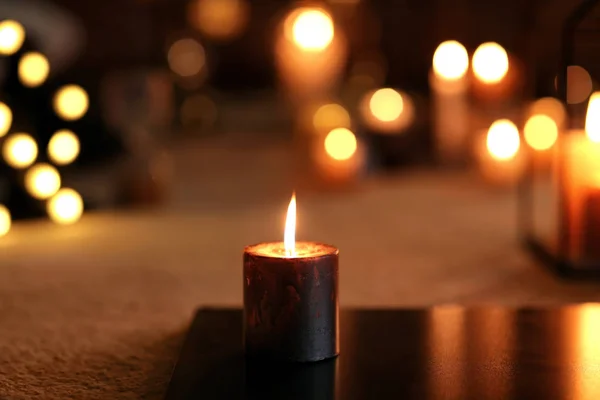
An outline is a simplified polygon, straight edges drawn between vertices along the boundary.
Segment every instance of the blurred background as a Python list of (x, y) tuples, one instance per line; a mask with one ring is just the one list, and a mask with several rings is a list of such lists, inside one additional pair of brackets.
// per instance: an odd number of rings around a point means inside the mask
[[(503, 186), (514, 183), (522, 172), (522, 141), (527, 140), (534, 149), (548, 150), (564, 121), (564, 106), (551, 98), (545, 111), (528, 114), (528, 108), (537, 98), (558, 97), (562, 28), (567, 16), (581, 1), (422, 1), (334, 0), (315, 2), (228, 0), (129, 0), (125, 1), (7, 0), (0, 7), (0, 126), (2, 153), (0, 192), (2, 233), (8, 233), (10, 220), (46, 218), (61, 224), (75, 223), (82, 214), (100, 209), (146, 206), (169, 207), (204, 201), (213, 203), (278, 201), (291, 191), (347, 193), (360, 187), (364, 179), (416, 167), (470, 170), (482, 183)], [(587, 101), (596, 84), (597, 52), (587, 49), (571, 67), (567, 102), (586, 110)], [(597, 17), (592, 15), (583, 41), (590, 42)], [(524, 126), (533, 115), (530, 136), (524, 135)]]

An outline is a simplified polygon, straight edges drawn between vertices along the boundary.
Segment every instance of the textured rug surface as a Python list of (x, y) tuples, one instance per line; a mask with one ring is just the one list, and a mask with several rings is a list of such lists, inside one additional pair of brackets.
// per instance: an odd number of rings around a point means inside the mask
[[(89, 214), (73, 227), (58, 227), (45, 222), (16, 224), (12, 232), (0, 241), (0, 399), (159, 399), (163, 396), (187, 326), (195, 308), (204, 305), (236, 306), (241, 304), (241, 253), (244, 245), (265, 240), (277, 240), (282, 234), (284, 215), (292, 188), (285, 168), (286, 152), (266, 149), (260, 158), (244, 150), (187, 147), (176, 154), (176, 180), (170, 205), (160, 210)], [(523, 254), (517, 242), (514, 193), (488, 189), (470, 177), (418, 172), (366, 182), (358, 190), (341, 194), (298, 193), (298, 238), (333, 243), (341, 249), (341, 301), (344, 306), (417, 306), (443, 303), (548, 304), (600, 300), (600, 285), (591, 283), (567, 283), (550, 276)]]

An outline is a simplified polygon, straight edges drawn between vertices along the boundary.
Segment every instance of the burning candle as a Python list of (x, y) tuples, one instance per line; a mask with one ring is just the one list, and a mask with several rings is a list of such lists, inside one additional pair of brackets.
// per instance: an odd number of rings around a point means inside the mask
[(581, 258), (585, 260), (596, 260), (600, 258), (600, 195), (600, 116), (600, 92), (596, 92), (590, 97), (584, 131), (571, 131), (564, 141), (564, 149), (565, 161), (563, 167), (564, 179), (565, 183), (564, 188), (565, 202), (568, 225), (563, 228), (570, 255), (576, 258)]
[(245, 352), (249, 357), (275, 359), (299, 362), (317, 361), (337, 356), (339, 352), (338, 316), (339, 312), (338, 293), (338, 249), (332, 246), (313, 242), (297, 242), (295, 238), (296, 212), (296, 201), (294, 193), (288, 208), (283, 242), (262, 243), (246, 247), (244, 253), (244, 334)]
[(501, 185), (508, 185), (516, 183), (524, 169), (524, 160), (520, 151), (520, 138), (518, 129), (509, 119), (502, 119), (494, 122), (490, 127), (486, 135), (480, 135), (476, 142), (475, 155), (478, 161), (479, 169), (482, 175), (489, 183)]
[(346, 42), (340, 33), (336, 31), (332, 17), (328, 12), (320, 8), (302, 7), (295, 10), (288, 15), (283, 24), (283, 34), (277, 39), (275, 47), (275, 58), (279, 76), (287, 95), (292, 102), (302, 104), (316, 99), (327, 98), (330, 91), (335, 87), (344, 67), (347, 50)]
[(446, 41), (439, 45), (433, 57), (433, 69), (430, 75), (430, 85), (432, 92), (434, 115), (434, 134), (438, 156), (441, 162), (454, 164), (466, 161), (468, 149), (468, 108), (466, 92), (468, 83), (466, 75), (469, 65), (469, 59), (467, 51), (463, 45), (456, 41)]

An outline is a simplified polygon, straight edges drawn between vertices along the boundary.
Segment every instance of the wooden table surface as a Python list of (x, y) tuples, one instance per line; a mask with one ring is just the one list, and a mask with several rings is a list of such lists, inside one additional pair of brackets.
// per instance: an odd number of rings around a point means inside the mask
[(198, 311), (184, 345), (167, 394), (166, 400), (202, 399), (354, 400), (371, 399), (468, 400), (544, 399), (549, 400), (594, 400), (600, 398), (600, 303), (579, 306), (547, 308), (470, 307), (447, 306), (416, 309), (350, 310), (341, 313), (340, 332), (341, 351), (339, 358), (317, 363), (284, 364), (273, 362), (246, 361), (242, 354), (242, 310), (207, 309)]
[[(74, 226), (62, 227), (46, 222), (16, 223), (10, 234), (0, 240), (0, 398), (21, 399), (42, 398), (51, 399), (162, 398), (187, 325), (196, 307), (204, 305), (237, 306), (241, 304), (241, 255), (244, 244), (281, 238), (285, 211), (293, 185), (289, 178), (289, 155), (282, 147), (266, 147), (258, 153), (249, 152), (247, 143), (241, 141), (238, 146), (222, 148), (201, 143), (188, 144), (175, 152), (175, 177), (171, 202), (163, 209), (90, 213)], [(356, 190), (346, 193), (298, 192), (298, 238), (332, 243), (340, 249), (340, 300), (343, 306), (371, 307), (424, 306), (443, 303), (525, 305), (548, 305), (600, 300), (600, 283), (562, 282), (535, 265), (517, 244), (514, 192), (489, 189), (470, 176), (415, 171), (368, 180)]]

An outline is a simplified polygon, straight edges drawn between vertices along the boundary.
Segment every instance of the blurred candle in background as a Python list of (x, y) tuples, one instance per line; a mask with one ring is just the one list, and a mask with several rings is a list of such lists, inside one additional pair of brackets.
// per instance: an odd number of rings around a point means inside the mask
[(360, 111), (363, 121), (368, 128), (377, 133), (390, 134), (396, 134), (404, 132), (414, 121), (415, 113), (414, 104), (409, 95), (391, 88), (383, 88), (369, 92), (364, 96), (359, 106)]
[(326, 98), (338, 82), (345, 64), (346, 56), (346, 43), (341, 34), (335, 28), (334, 22), (330, 14), (323, 9), (303, 7), (293, 10), (284, 20), (281, 33), (276, 42), (275, 54), (278, 73), (287, 96), (294, 104), (300, 104)]
[(432, 92), (433, 110), (433, 122), (436, 152), (440, 162), (453, 164), (466, 162), (469, 150), (468, 133), (469, 126), (468, 115), (467, 93), (468, 82), (466, 74), (469, 66), (469, 59), (467, 51), (461, 43), (451, 40), (440, 44), (434, 54), (432, 71), (430, 75), (430, 87)]
[(477, 139), (475, 145), (475, 156), (478, 162), (478, 167), (481, 174), (485, 180), (489, 183), (502, 186), (515, 184), (523, 172), (525, 166), (524, 159), (520, 150), (520, 137), (518, 129), (513, 122), (507, 119), (502, 119), (494, 122), (489, 128), (487, 134), (481, 134)]
[[(480, 109), (488, 105), (486, 112), (497, 112), (502, 113), (506, 112), (502, 108), (512, 104), (516, 93), (519, 81), (519, 74), (517, 70), (517, 63), (509, 61), (509, 56), (507, 52), (500, 44), (493, 42), (488, 42), (482, 44), (477, 48), (472, 57), (472, 69), (474, 78), (471, 86), (473, 95)], [(498, 115), (491, 115), (492, 120), (498, 118)], [(489, 120), (484, 119), (485, 125), (489, 124)], [(479, 114), (475, 117), (481, 117)]]
[(586, 121), (584, 130), (571, 130), (564, 138), (562, 156), (563, 154), (564, 193), (568, 225), (562, 230), (566, 236), (560, 239), (567, 240), (570, 256), (579, 259), (589, 259), (597, 261), (600, 257), (600, 193), (600, 92), (596, 92), (591, 96), (588, 104)]
[(0, 237), (5, 236), (9, 231), (11, 227), (11, 215), (7, 207), (1, 204), (0, 205)]

